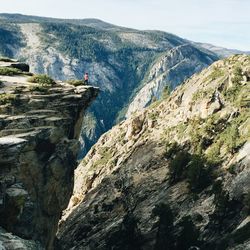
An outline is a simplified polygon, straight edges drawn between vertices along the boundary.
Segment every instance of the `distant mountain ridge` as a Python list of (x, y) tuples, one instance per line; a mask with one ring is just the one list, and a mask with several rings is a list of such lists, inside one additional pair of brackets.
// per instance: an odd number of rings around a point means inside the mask
[[(0, 55), (17, 58), (28, 63), (33, 72), (47, 74), (58, 80), (77, 79), (82, 78), (84, 72), (88, 71), (90, 76), (90, 83), (97, 86), (102, 90), (97, 100), (87, 114), (82, 133), (83, 155), (95, 143), (99, 136), (134, 110), (140, 109), (148, 105), (154, 100), (160, 98), (165, 86), (175, 87), (181, 83), (190, 76), (208, 66), (219, 58), (218, 54), (172, 34), (160, 31), (142, 31), (116, 26), (97, 19), (63, 19), (29, 16), (17, 14), (0, 14)], [(147, 88), (151, 89), (144, 97), (139, 94)]]
[(204, 48), (213, 52), (222, 58), (224, 58), (228, 57), (233, 54), (250, 54), (250, 51), (243, 51), (235, 49), (229, 49), (217, 46), (207, 43), (197, 43), (197, 42), (193, 44), (195, 44), (199, 46)]
[(11, 22), (40, 22), (61, 23), (69, 23), (79, 25), (84, 25), (95, 28), (102, 29), (110, 30), (115, 29), (128, 29), (122, 27), (111, 24), (107, 22), (105, 22), (99, 19), (94, 18), (78, 19), (64, 19), (60, 18), (44, 17), (30, 15), (14, 14), (4, 13), (0, 13), (0, 19), (5, 20), (3, 19), (7, 20)]
[[(110, 30), (136, 30), (136, 29), (119, 26), (106, 22), (96, 18), (73, 19), (54, 18), (50, 17), (45, 17), (29, 15), (25, 15), (16, 13), (15, 14), (5, 13), (0, 13), (0, 20), (7, 20), (11, 22), (41, 22), (64, 23), (69, 23), (79, 25), (84, 25), (95, 28), (99, 29)], [(221, 57), (227, 57), (233, 54), (250, 54), (250, 51), (244, 51), (236, 49), (231, 49), (218, 46), (209, 43), (195, 42), (186, 40), (188, 41), (188, 42), (196, 45), (211, 51)], [(145, 30), (153, 32), (155, 30)]]

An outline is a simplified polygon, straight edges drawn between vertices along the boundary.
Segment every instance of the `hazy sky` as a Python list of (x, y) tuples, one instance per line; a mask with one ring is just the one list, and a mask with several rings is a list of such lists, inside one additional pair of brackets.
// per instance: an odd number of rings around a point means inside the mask
[(154, 29), (166, 31), (194, 41), (211, 43), (216, 45), (250, 51), (250, 0), (69, 0), (0, 0), (0, 13), (17, 13), (50, 17), (69, 18), (98, 18), (111, 23), (122, 26), (140, 29)]

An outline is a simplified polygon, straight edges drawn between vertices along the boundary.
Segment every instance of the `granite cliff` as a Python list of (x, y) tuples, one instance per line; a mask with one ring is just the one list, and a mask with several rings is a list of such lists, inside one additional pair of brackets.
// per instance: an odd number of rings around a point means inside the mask
[(79, 148), (79, 137), (81, 130), (84, 112), (96, 97), (99, 89), (89, 86), (81, 86), (77, 87), (61, 82), (55, 82), (47, 76), (37, 76), (28, 72), (30, 66), (6, 59), (0, 59), (0, 65), (0, 249), (10, 250), (19, 249), (52, 249), (58, 223), (62, 210), (66, 208), (72, 193), (73, 185), (73, 176), (76, 165), (76, 159)]
[(189, 79), (169, 96), (152, 104), (146, 109), (136, 113), (104, 134), (92, 148), (75, 171), (75, 184), (73, 194), (68, 207), (60, 224), (56, 249), (123, 250), (151, 250), (222, 249), (241, 250), (250, 248), (250, 125), (249, 117), (250, 91), (250, 56), (238, 55), (217, 62)]

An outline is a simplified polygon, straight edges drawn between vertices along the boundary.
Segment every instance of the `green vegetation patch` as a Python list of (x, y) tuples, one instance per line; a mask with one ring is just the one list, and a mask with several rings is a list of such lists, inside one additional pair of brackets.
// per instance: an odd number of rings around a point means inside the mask
[(164, 156), (167, 158), (171, 158), (175, 155), (180, 151), (182, 150), (182, 148), (176, 141), (171, 143), (168, 142), (166, 143), (165, 148), (165, 152)]
[(242, 90), (243, 92), (243, 88), (240, 85), (240, 83), (235, 83), (232, 87), (225, 89), (224, 89), (222, 93), (226, 101), (234, 103), (236, 102), (237, 98), (241, 93)]
[(234, 77), (232, 78), (232, 82), (235, 84), (239, 84), (241, 80), (242, 81), (243, 80), (242, 69), (238, 64), (234, 69), (233, 71)]
[(39, 85), (29, 86), (29, 91), (34, 92), (40, 92), (47, 93), (48, 91), (48, 87), (49, 89), (50, 85), (46, 85), (44, 83), (43, 85)]
[(91, 27), (67, 24), (44, 23), (42, 26), (45, 33), (53, 34), (55, 38), (47, 37), (42, 37), (43, 41), (47, 44), (51, 44), (51, 42), (59, 41), (61, 42), (57, 45), (59, 50), (65, 53), (74, 58), (83, 58), (90, 61), (97, 61), (101, 58), (107, 58), (107, 52), (104, 45), (98, 41), (104, 38), (103, 37), (104, 32), (98, 30)]
[(226, 101), (234, 103), (237, 107), (245, 107), (249, 106), (250, 97), (249, 90), (250, 92), (250, 88), (249, 83), (247, 84), (242, 83), (243, 78), (242, 71), (241, 67), (238, 65), (234, 68), (233, 72), (232, 83), (233, 85), (229, 87), (224, 88), (222, 92), (223, 95)]
[(218, 162), (222, 160), (225, 155), (230, 154), (237, 152), (242, 145), (249, 139), (249, 133), (244, 135), (240, 134), (239, 128), (241, 124), (242, 124), (246, 121), (249, 116), (249, 112), (246, 110), (241, 113), (235, 118), (227, 124), (225, 124), (225, 128), (222, 132), (217, 134), (214, 139), (214, 143), (210, 146), (206, 152), (206, 155), (209, 160), (213, 162)]
[[(95, 161), (92, 167), (93, 168), (95, 168), (100, 165), (103, 166), (107, 164), (109, 162), (113, 155), (112, 149), (108, 147), (102, 147), (104, 148), (100, 148), (99, 153), (101, 155), (99, 160)], [(113, 164), (113, 162), (110, 162), (110, 164)]]
[(148, 116), (149, 118), (150, 119), (154, 121), (156, 121), (159, 116), (159, 113), (157, 112), (151, 112), (151, 114), (150, 112)]
[(163, 100), (168, 98), (170, 96), (171, 90), (170, 86), (168, 85), (164, 87), (161, 97), (162, 100), (163, 98)]
[(226, 101), (234, 103), (237, 107), (244, 107), (249, 106), (250, 95), (249, 94), (250, 87), (248, 86), (245, 87), (245, 88), (239, 84), (235, 84), (235, 85), (228, 89), (223, 91), (223, 95), (224, 95)]
[(24, 86), (18, 86), (13, 88), (12, 88), (14, 92), (14, 94), (21, 94), (25, 88)]
[(77, 86), (85, 85), (84, 80), (77, 80), (73, 79), (75, 80), (69, 80), (66, 82), (72, 85)]
[(249, 85), (247, 85), (239, 92), (235, 101), (236, 106), (242, 108), (250, 108), (250, 83), (247, 84)]
[(192, 98), (192, 102), (194, 102), (202, 99), (208, 97), (212, 97), (213, 93), (214, 93), (214, 89), (212, 88), (208, 88), (210, 89), (202, 89), (198, 90), (193, 94)]
[(5, 94), (0, 94), (0, 105), (11, 104), (16, 100), (16, 96), (15, 94), (11, 94), (3, 93)]
[(190, 135), (190, 140), (192, 144), (195, 153), (201, 153), (205, 150), (212, 144), (214, 139), (217, 134), (222, 132), (225, 127), (225, 121), (223, 118), (219, 118), (218, 114), (214, 114), (205, 119), (201, 119), (201, 118), (190, 120), (189, 125), (188, 131)]
[(10, 76), (23, 74), (24, 73), (20, 70), (16, 68), (10, 67), (0, 67), (0, 75), (5, 75)]
[(184, 133), (189, 133), (190, 137), (190, 141), (192, 149), (195, 154), (205, 154), (207, 161), (215, 166), (220, 164), (225, 156), (232, 154), (238, 151), (243, 144), (249, 139), (249, 133), (240, 133), (239, 129), (241, 125), (245, 122), (249, 116), (249, 113), (247, 109), (241, 111), (241, 113), (235, 115), (235, 116), (232, 120), (228, 121), (228, 117), (221, 117), (217, 114), (210, 115), (207, 119), (196, 119), (190, 120)]
[[(177, 136), (179, 140), (180, 140), (187, 135), (187, 130), (189, 125), (185, 122), (182, 122), (177, 125), (172, 127), (168, 127), (164, 129), (162, 141), (165, 143), (167, 141), (171, 141), (171, 137), (172, 138), (176, 136)], [(167, 145), (166, 148), (167, 150)], [(168, 142), (167, 144), (169, 144)]]
[(216, 166), (220, 164), (222, 161), (221, 152), (220, 152), (222, 144), (220, 143), (222, 142), (218, 142), (214, 144), (207, 150), (206, 155), (207, 159), (211, 162)]
[(156, 109), (162, 102), (162, 100), (157, 100), (153, 102), (152, 102), (149, 107), (151, 109)]
[(213, 70), (205, 80), (206, 81), (213, 81), (219, 78), (224, 76), (225, 75), (225, 71), (222, 69), (218, 67), (213, 67)]
[(48, 76), (44, 74), (39, 74), (41, 75), (35, 75), (29, 78), (28, 79), (29, 82), (36, 83), (43, 85), (45, 87), (49, 87), (55, 84), (57, 83), (53, 80), (53, 79)]
[[(249, 117), (249, 109), (243, 107), (240, 112), (234, 114), (231, 118), (227, 115), (220, 117), (219, 113), (212, 114), (206, 119), (198, 118), (190, 120), (188, 123), (181, 123), (174, 127), (165, 129), (163, 142), (166, 143), (165, 150), (165, 157), (170, 159), (183, 149), (176, 142), (170, 143), (167, 141), (171, 141), (171, 138), (176, 137), (181, 141), (189, 135), (190, 145), (189, 151), (194, 154), (203, 156), (210, 165), (215, 167), (222, 163), (225, 158), (239, 151), (246, 141), (250, 139), (250, 133), (249, 128), (247, 125), (247, 120)], [(178, 168), (176, 171), (182, 172), (183, 168), (179, 171)]]

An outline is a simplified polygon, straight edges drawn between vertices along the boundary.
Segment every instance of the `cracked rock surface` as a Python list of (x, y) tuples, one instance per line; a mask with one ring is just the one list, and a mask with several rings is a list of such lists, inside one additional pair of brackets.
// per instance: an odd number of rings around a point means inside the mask
[[(60, 82), (41, 90), (39, 84), (31, 83), (27, 81), (28, 76), (20, 76), (0, 76), (1, 83), (0, 94), (0, 229), (0, 239), (3, 249), (38, 249), (43, 248), (52, 249), (53, 242), (62, 210), (66, 208), (73, 190), (73, 175), (79, 148), (79, 138), (84, 112), (98, 93), (98, 89), (90, 86), (82, 86), (76, 87)], [(12, 245), (11, 239), (17, 243)]]
[(90, 151), (75, 171), (75, 184), (72, 197), (59, 227), (57, 249), (135, 249), (159, 249), (184, 250), (193, 247), (197, 249), (249, 249), (250, 229), (249, 217), (250, 177), (249, 140), (250, 136), (249, 105), (250, 81), (249, 76), (250, 56), (238, 55), (217, 62), (188, 80), (167, 98), (154, 103), (148, 108), (133, 115), (102, 136), (97, 143)]

